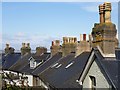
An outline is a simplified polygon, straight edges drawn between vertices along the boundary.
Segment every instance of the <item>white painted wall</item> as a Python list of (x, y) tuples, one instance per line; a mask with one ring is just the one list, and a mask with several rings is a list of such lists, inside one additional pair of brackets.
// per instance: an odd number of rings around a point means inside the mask
[(33, 86), (33, 76), (31, 75), (26, 75), (28, 78), (28, 84), (29, 86)]

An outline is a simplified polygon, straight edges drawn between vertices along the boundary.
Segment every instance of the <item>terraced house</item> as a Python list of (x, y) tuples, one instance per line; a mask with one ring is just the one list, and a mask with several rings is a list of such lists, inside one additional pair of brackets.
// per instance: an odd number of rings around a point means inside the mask
[[(60, 40), (56, 40), (52, 41), (52, 44), (50, 48), (51, 52), (49, 53), (47, 52), (47, 48), (43, 47), (37, 47), (36, 49), (36, 53), (32, 53), (31, 50), (30, 45), (28, 42), (27, 44), (23, 43), (22, 45), (21, 52), (19, 53), (15, 53), (13, 48), (8, 45), (10, 44), (6, 44), (5, 53), (2, 53), (2, 75), (3, 85), (5, 83), (13, 85), (24, 86), (41, 86), (47, 89), (65, 89), (69, 88), (76, 89), (81, 89), (90, 88), (91, 90), (102, 89), (104, 88), (110, 90), (118, 90), (118, 89), (120, 85), (119, 81), (119, 77), (120, 75), (118, 70), (120, 57), (120, 53), (119, 42), (117, 38), (116, 37), (117, 33), (116, 26), (111, 20), (111, 3), (107, 2), (105, 2), (105, 3), (99, 6), (100, 23), (95, 23), (91, 33), (90, 35), (82, 34), (80, 36), (80, 42), (79, 40), (78, 42), (76, 37), (63, 37), (63, 42), (64, 43), (60, 44)], [(86, 39), (88, 35), (89, 40), (86, 40)]]

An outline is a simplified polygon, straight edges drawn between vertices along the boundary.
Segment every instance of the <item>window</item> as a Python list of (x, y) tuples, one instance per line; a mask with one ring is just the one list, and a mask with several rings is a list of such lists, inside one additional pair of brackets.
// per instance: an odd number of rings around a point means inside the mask
[(59, 64), (59, 65), (54, 68), (58, 68), (62, 66), (62, 64)]
[(73, 66), (74, 61), (72, 62), (65, 67), (66, 69), (70, 67), (72, 64)]
[(36, 66), (36, 62), (32, 61), (30, 61), (30, 69), (34, 69)]
[(91, 84), (91, 90), (96, 90), (96, 78), (94, 76), (90, 76)]
[(53, 68), (57, 66), (58, 64), (59, 63), (56, 63), (50, 67)]

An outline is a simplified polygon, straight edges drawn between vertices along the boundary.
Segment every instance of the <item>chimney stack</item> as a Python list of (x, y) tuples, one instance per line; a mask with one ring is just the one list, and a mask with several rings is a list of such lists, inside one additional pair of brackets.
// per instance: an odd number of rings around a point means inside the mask
[[(115, 41), (116, 35), (117, 34), (116, 25), (112, 23), (111, 22), (111, 3), (107, 2), (105, 2), (102, 7), (102, 5), (99, 6), (100, 11), (98, 12), (101, 13), (103, 13), (103, 9), (104, 11), (104, 24), (101, 24), (101, 22), (97, 24), (95, 23), (93, 28), (92, 31), (92, 35), (93, 39), (92, 41), (92, 45), (93, 49), (95, 47), (99, 47), (99, 50), (100, 48), (102, 52), (106, 57), (112, 55), (110, 56), (115, 56), (115, 42), (116, 42), (118, 41)], [(99, 20), (102, 21), (103, 23), (103, 20)], [(104, 9), (103, 8), (104, 6)], [(102, 9), (102, 12), (101, 11)]]
[(21, 54), (22, 55), (26, 54), (27, 53), (31, 53), (30, 43), (25, 44), (27, 43), (22, 43)]
[(60, 40), (56, 40), (52, 41), (52, 46), (50, 47), (51, 51), (51, 56), (55, 55), (57, 52), (61, 52)]
[(39, 56), (43, 53), (47, 53), (47, 48), (43, 47), (36, 47), (36, 51), (35, 55), (38, 56)]
[(75, 37), (63, 37), (62, 51), (64, 57), (65, 56), (71, 53), (71, 52), (75, 52), (76, 50), (77, 38)]
[(7, 45), (6, 43), (5, 54), (13, 54), (15, 49), (11, 47), (10, 48), (8, 43)]
[(91, 43), (87, 41), (86, 38), (87, 35), (85, 34), (80, 34), (80, 40), (82, 40), (78, 43), (77, 43), (75, 55), (76, 53), (76, 57), (77, 56), (84, 52), (89, 52), (91, 49), (90, 44)]

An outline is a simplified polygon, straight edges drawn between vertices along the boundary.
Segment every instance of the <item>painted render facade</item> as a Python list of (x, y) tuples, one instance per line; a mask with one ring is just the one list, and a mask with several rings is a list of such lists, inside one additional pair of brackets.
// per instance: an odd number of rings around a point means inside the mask
[(85, 78), (83, 82), (83, 89), (86, 88), (92, 88), (91, 85), (92, 85), (91, 82), (92, 84), (90, 77), (91, 76), (95, 77), (96, 83), (96, 84), (95, 88), (99, 88), (97, 89), (101, 88), (105, 88), (109, 90), (111, 86), (109, 82), (105, 77), (106, 77), (101, 70), (98, 65), (96, 61), (94, 60)]

